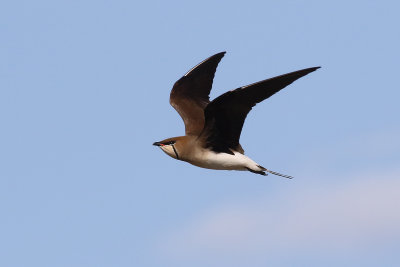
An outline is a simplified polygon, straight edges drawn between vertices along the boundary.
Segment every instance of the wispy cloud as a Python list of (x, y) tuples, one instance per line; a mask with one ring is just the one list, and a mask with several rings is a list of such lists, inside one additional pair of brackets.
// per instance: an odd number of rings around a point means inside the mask
[(249, 200), (245, 203), (224, 205), (213, 209), (199, 216), (167, 238), (163, 246), (166, 253), (171, 257), (184, 258), (226, 254), (235, 255), (235, 253), (257, 256), (265, 255), (266, 251), (270, 254), (284, 254), (290, 251), (319, 251), (352, 250), (383, 246), (387, 243), (400, 241), (400, 169), (392, 172), (353, 176), (346, 182), (336, 184), (332, 186), (315, 186), (301, 189), (290, 193), (286, 192), (274, 197), (261, 197)]

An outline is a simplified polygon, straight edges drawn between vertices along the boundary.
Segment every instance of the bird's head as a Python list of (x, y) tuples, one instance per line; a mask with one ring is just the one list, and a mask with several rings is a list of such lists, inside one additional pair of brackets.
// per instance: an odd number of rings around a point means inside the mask
[(168, 155), (176, 159), (181, 159), (180, 156), (180, 149), (182, 141), (180, 137), (173, 137), (175, 138), (170, 138), (157, 142), (153, 143), (153, 145), (160, 147), (162, 151), (166, 153)]

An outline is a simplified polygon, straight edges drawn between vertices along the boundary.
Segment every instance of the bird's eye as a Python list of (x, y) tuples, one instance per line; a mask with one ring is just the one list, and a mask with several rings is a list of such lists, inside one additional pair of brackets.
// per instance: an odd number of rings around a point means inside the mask
[(175, 143), (175, 141), (171, 141), (164, 143), (164, 145), (171, 145)]

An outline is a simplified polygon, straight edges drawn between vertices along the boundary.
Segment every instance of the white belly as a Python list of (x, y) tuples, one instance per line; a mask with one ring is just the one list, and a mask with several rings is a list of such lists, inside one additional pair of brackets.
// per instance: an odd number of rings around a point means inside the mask
[(207, 151), (203, 153), (197, 158), (192, 159), (188, 162), (196, 166), (204, 168), (220, 170), (247, 170), (247, 168), (254, 169), (259, 169), (256, 162), (255, 162), (248, 157), (238, 152), (234, 152), (234, 155), (229, 154), (225, 153), (216, 153), (211, 151)]

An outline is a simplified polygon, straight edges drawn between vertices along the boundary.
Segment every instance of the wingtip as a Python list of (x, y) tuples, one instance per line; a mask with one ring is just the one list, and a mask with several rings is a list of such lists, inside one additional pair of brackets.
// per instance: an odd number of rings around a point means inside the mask
[(226, 51), (222, 51), (222, 52), (217, 53), (213, 56), (220, 56), (222, 58), (226, 53)]
[(318, 69), (322, 67), (320, 66), (316, 66), (314, 67), (310, 67), (306, 69), (311, 70), (313, 71)]
[(213, 55), (204, 60), (195, 66), (182, 76), (184, 77), (187, 76), (195, 70), (200, 66), (204, 64), (204, 63), (211, 62), (216, 62), (216, 65), (218, 65), (218, 64), (223, 57), (226, 52), (224, 51), (222, 52), (220, 52)]
[(313, 72), (320, 68), (321, 68), (321, 66), (317, 66), (315, 67), (311, 67), (300, 71), (305, 71), (307, 74), (311, 72)]

